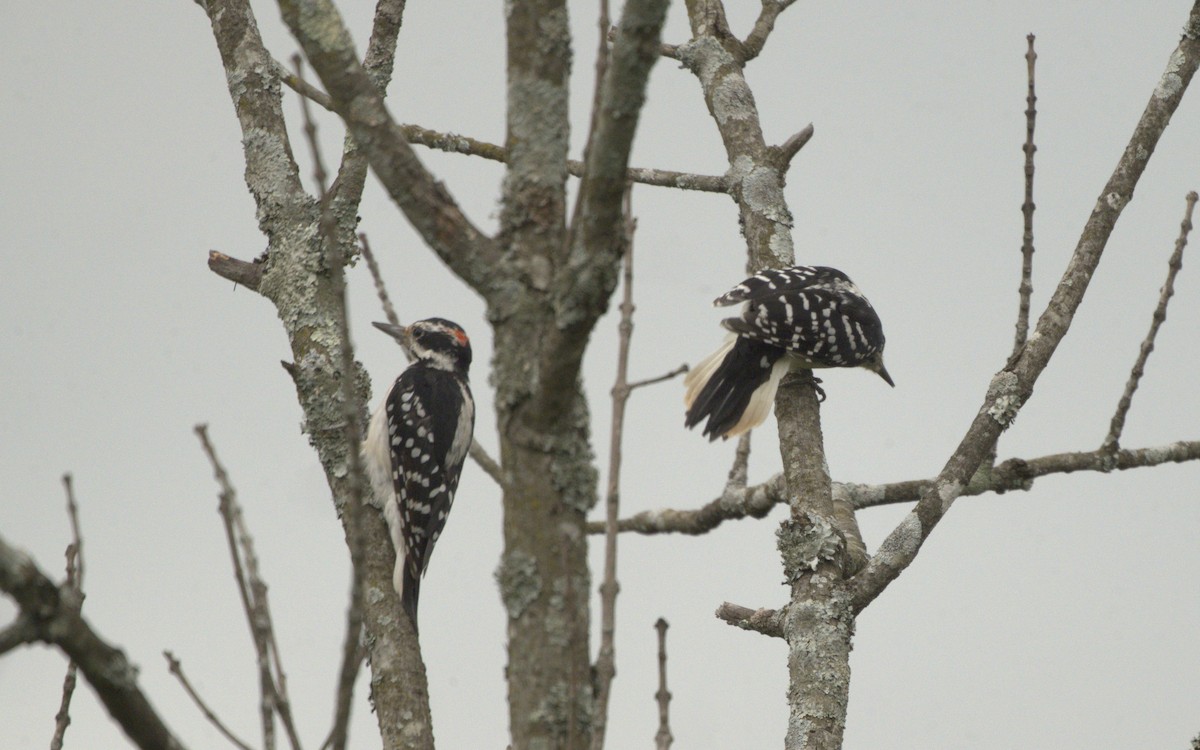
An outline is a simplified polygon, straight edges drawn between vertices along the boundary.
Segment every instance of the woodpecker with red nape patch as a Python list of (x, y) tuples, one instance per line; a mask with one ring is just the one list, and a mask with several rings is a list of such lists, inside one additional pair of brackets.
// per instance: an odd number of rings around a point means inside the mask
[(394, 337), (415, 361), (398, 376), (379, 408), (373, 413), (361, 451), (372, 486), (373, 502), (384, 514), (396, 554), (393, 584), (416, 630), (419, 588), (435, 544), (446, 523), (473, 434), (475, 408), (467, 377), (472, 355), (469, 338), (459, 325), (441, 318), (429, 318), (404, 327), (374, 322), (376, 327)]
[(876, 373), (891, 386), (895, 386), (883, 363), (884, 336), (878, 314), (848, 276), (837, 269), (821, 266), (795, 266), (784, 269), (771, 269), (752, 276), (712, 303), (720, 307), (746, 302), (741, 317), (725, 319), (721, 324), (732, 334), (720, 348), (690, 371), (685, 380), (686, 428), (691, 428), (708, 418), (702, 433), (711, 440), (739, 435), (761, 424), (770, 412), (780, 380), (790, 370), (836, 367), (862, 367)]

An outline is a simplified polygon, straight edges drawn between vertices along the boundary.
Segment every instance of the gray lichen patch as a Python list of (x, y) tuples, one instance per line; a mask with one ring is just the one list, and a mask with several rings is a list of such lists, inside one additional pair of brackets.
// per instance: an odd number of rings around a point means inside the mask
[(987, 410), (988, 415), (1005, 429), (1012, 423), (1023, 403), (1019, 390), (1019, 379), (1015, 373), (1008, 371), (1002, 371), (993, 378), (988, 389), (988, 398), (992, 403)]
[(781, 553), (786, 578), (788, 583), (795, 581), (799, 576), (815, 570), (823, 562), (839, 562), (845, 548), (845, 541), (840, 532), (826, 519), (811, 513), (805, 513), (802, 519), (789, 519), (782, 522), (777, 532), (777, 545)]
[(922, 538), (922, 524), (916, 512), (912, 511), (907, 514), (881, 545), (876, 555), (876, 559), (886, 564), (894, 566), (901, 561), (911, 559), (916, 553), (921, 544)]
[(741, 193), (743, 201), (753, 211), (775, 222), (791, 227), (794, 221), (785, 201), (780, 174), (775, 168), (759, 165), (748, 171), (741, 180)]
[(495, 574), (500, 590), (502, 600), (510, 619), (519, 619), (526, 609), (541, 596), (542, 581), (538, 571), (537, 562), (533, 556), (520, 549), (510, 551), (503, 556)]

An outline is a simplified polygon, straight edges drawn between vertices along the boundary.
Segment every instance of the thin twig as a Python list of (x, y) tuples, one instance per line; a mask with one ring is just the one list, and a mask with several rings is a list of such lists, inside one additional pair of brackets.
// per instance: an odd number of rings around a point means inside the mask
[(328, 111), (333, 112), (332, 98), (325, 92), (308, 82), (301, 76), (288, 70), (285, 66), (272, 56), (271, 63), (273, 73), (286, 85), (299, 95), (302, 100), (306, 99), (310, 100)]
[(667, 673), (666, 632), (669, 626), (667, 621), (660, 617), (655, 624), (658, 642), (658, 662), (659, 680), (658, 689), (655, 695), (659, 716), (659, 727), (655, 736), (656, 750), (669, 750), (673, 740), (669, 720), (669, 704), (672, 696), (667, 687)]
[[(439, 131), (414, 124), (398, 123), (397, 127), (408, 143), (446, 152), (478, 157), (502, 163), (507, 163), (507, 151), (503, 146), (460, 134)], [(726, 175), (708, 175), (652, 168), (628, 167), (627, 179), (634, 183), (692, 191), (726, 193), (730, 184)], [(328, 94), (298, 78), (277, 62), (273, 61), (281, 81), (300, 95), (327, 110), (332, 111), (332, 102)], [(580, 160), (567, 160), (567, 173), (575, 177), (581, 177), (584, 170), (584, 162)], [(677, 57), (677, 53), (668, 56)]]
[(1034, 135), (1036, 117), (1035, 64), (1037, 57), (1034, 47), (1035, 35), (1027, 35), (1028, 49), (1026, 54), (1028, 86), (1026, 117), (1026, 139), (1023, 149), (1025, 155), (1024, 176), (1024, 201), (1022, 205), (1023, 222), (1022, 261), (1021, 278), (1019, 288), (1019, 308), (1013, 353), (1015, 358), (1027, 341), (1032, 289), (1032, 266), (1034, 250), (1033, 221), (1035, 206), (1033, 198), (1035, 142)]
[(662, 375), (633, 382), (627, 384), (627, 388), (631, 391), (642, 387), (667, 381), (676, 377), (679, 375), (687, 373), (689, 369), (689, 365), (685, 363), (674, 369)]
[(619, 337), (616, 378), (612, 391), (612, 420), (610, 438), (610, 455), (606, 501), (604, 564), (604, 578), (600, 587), (601, 603), (601, 642), (594, 670), (596, 675), (597, 693), (591, 747), (595, 750), (603, 748), (607, 728), (608, 708), (612, 682), (615, 676), (615, 606), (620, 587), (616, 577), (617, 541), (617, 526), (619, 515), (619, 496), (624, 418), (631, 389), (628, 383), (628, 363), (633, 327), (633, 236), (636, 224), (631, 215), (629, 189), (624, 197), (625, 222), (623, 264), (623, 298), (619, 307), (620, 315), (618, 327)]
[(73, 476), (68, 472), (62, 476), (66, 497), (66, 507), (72, 535), (72, 541), (67, 554), (68, 559), (67, 574), (68, 584), (82, 595), (85, 566), (83, 552), (83, 545), (78, 514), (78, 507), (73, 490)]
[(725, 492), (730, 493), (745, 489), (748, 481), (748, 463), (751, 446), (751, 432), (747, 431), (739, 438), (735, 452), (735, 458), (728, 474)]
[[(339, 366), (342, 414), (345, 425), (345, 447), (347, 470), (346, 493), (343, 510), (347, 517), (348, 537), (352, 566), (351, 590), (335, 708), (334, 724), (329, 738), (335, 750), (343, 750), (347, 740), (353, 690), (363, 658), (359, 645), (364, 620), (363, 593), (364, 549), (365, 545), (362, 518), (365, 489), (365, 472), (359, 447), (364, 435), (356, 378), (357, 369), (349, 327), (345, 277), (345, 257), (337, 230), (337, 222), (331, 207), (331, 195), (326, 185), (326, 176), (315, 124), (305, 99), (301, 97), (304, 131), (313, 155), (315, 180), (320, 192), (320, 228), (327, 254), (332, 290), (337, 301), (336, 310), (339, 338)], [(293, 59), (298, 80), (304, 81), (302, 59), (297, 54)]]
[(335, 720), (329, 734), (321, 746), (320, 750), (342, 750), (347, 746), (354, 684), (366, 655), (362, 634), (363, 623), (361, 617), (354, 623), (349, 616), (343, 646), (343, 658), (340, 670), (335, 705)]
[(270, 656), (271, 646), (269, 609), (266, 603), (266, 586), (258, 575), (257, 562), (252, 540), (242, 518), (242, 512), (228, 474), (216, 455), (207, 433), (207, 425), (199, 424), (194, 429), (211, 464), (219, 487), (219, 511), (222, 518), (243, 609), (249, 625), (256, 654), (260, 686), (260, 716), (265, 750), (272, 750), (275, 745), (274, 716), (278, 699)]
[(1138, 356), (1110, 424), (1110, 430), (1102, 445), (1102, 450), (1115, 451), (1119, 446), (1119, 441), (1132, 398), (1144, 373), (1144, 369), (1149, 356), (1153, 350), (1155, 340), (1159, 327), (1165, 321), (1169, 300), (1174, 293), (1174, 280), (1182, 266), (1182, 258), (1192, 226), (1193, 211), (1198, 199), (1197, 193), (1194, 191), (1187, 193), (1185, 214), (1181, 224), (1181, 229), (1168, 264), (1168, 274), (1162, 287), (1149, 331), (1141, 345)]
[[(388, 322), (394, 326), (400, 326), (400, 322), (383, 281), (377, 261), (365, 233), (358, 233), (360, 252), (366, 263), (371, 274), (376, 292)], [(407, 350), (403, 350), (408, 357)]]
[[(67, 512), (71, 528), (72, 540), (66, 551), (66, 567), (67, 585), (77, 594), (80, 608), (84, 599), (83, 588), (84, 569), (83, 546), (78, 515), (78, 508), (74, 494), (72, 475), (68, 473), (62, 477), (65, 490)], [(59, 709), (55, 717), (55, 727), (50, 744), (50, 750), (62, 750), (66, 730), (71, 723), (70, 712), (70, 705), (77, 682), (77, 666), (72, 659), (68, 664), (63, 684), (62, 696)]]
[(796, 0), (763, 0), (759, 17), (755, 22), (754, 27), (741, 46), (743, 63), (750, 61), (760, 54), (770, 34), (773, 30), (777, 18), (786, 8), (793, 4)]
[[(359, 234), (361, 253), (366, 261), (373, 280), (374, 285), (385, 315), (389, 323), (394, 326), (399, 326), (400, 322), (392, 304), (381, 275), (377, 261), (373, 252), (370, 247), (365, 234)], [(469, 451), (470, 456), (484, 472), (499, 485), (503, 486), (503, 474), (502, 469), (498, 462), (490, 456), (477, 440), (473, 439)], [(406, 357), (410, 357), (407, 351), (402, 348)]]
[(248, 744), (236, 736), (220, 719), (198, 694), (184, 674), (180, 661), (171, 651), (167, 650), (162, 653), (168, 663), (168, 671), (179, 680), (180, 684), (208, 721), (225, 737), (234, 745), (241, 750), (253, 750)]

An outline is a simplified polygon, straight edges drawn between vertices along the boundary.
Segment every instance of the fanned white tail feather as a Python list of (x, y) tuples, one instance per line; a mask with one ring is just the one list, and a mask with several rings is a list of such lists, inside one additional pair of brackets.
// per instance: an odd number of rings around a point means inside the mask
[(684, 401), (686, 409), (690, 409), (696, 398), (728, 354), (733, 348), (737, 337), (731, 333), (720, 347), (690, 370), (684, 379), (685, 393)]

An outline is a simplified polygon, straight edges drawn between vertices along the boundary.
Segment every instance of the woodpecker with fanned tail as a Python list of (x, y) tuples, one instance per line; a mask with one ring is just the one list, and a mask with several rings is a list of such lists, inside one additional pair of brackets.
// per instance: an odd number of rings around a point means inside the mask
[(373, 502), (384, 514), (396, 555), (393, 584), (415, 629), (420, 582), (428, 567), (432, 550), (447, 520), (473, 434), (475, 408), (467, 376), (472, 357), (469, 338), (459, 325), (441, 318), (429, 318), (404, 327), (374, 322), (376, 327), (394, 337), (415, 361), (398, 376), (379, 408), (373, 413), (361, 451), (372, 486)]
[(721, 321), (731, 334), (724, 344), (690, 371), (685, 380), (686, 428), (691, 428), (708, 418), (702, 433), (712, 440), (737, 436), (761, 424), (770, 412), (780, 380), (789, 370), (838, 367), (862, 367), (880, 375), (889, 385), (895, 386), (883, 363), (884, 336), (878, 314), (848, 276), (837, 269), (821, 266), (795, 266), (784, 269), (769, 269), (751, 277), (714, 301), (714, 306), (722, 307), (746, 302), (741, 316)]

